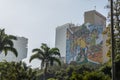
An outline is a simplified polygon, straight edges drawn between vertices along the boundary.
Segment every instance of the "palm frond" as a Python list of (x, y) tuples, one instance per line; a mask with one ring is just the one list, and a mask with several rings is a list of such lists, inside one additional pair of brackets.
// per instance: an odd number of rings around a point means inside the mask
[(56, 55), (60, 56), (60, 53), (58, 48), (53, 48), (49, 50), (49, 54), (52, 55)]
[(37, 48), (36, 48), (31, 51), (34, 53), (43, 53), (43, 51), (41, 49)]
[(36, 48), (32, 50), (33, 54), (35, 52), (37, 52), (41, 49), (38, 48)]
[(50, 48), (46, 45), (48, 44), (42, 43), (41, 48), (44, 52), (45, 51), (46, 54)]
[(17, 50), (13, 47), (14, 45), (12, 40), (16, 40), (16, 37), (14, 36), (5, 34), (5, 29), (0, 29), (0, 50), (1, 52), (4, 51), (6, 57), (8, 51), (9, 51), (13, 52), (16, 57), (18, 56)]
[(1, 43), (4, 45), (7, 45), (8, 47), (8, 45), (12, 47), (14, 46), (12, 45), (14, 45), (12, 40), (7, 39), (3, 39), (5, 40)]
[(8, 35), (9, 39), (12, 40), (17, 40), (17, 37), (12, 35)]
[[(61, 62), (57, 56), (60, 56), (60, 53), (58, 48), (52, 48), (50, 49), (50, 47), (47, 46), (47, 44), (44, 43), (42, 43), (42, 45), (40, 46), (40, 48), (37, 48), (32, 50), (33, 53), (36, 53), (31, 56), (29, 62), (31, 62), (33, 59), (38, 59), (41, 60), (41, 70), (43, 67), (45, 67), (45, 70), (44, 73), (46, 73), (47, 70), (47, 68), (49, 65), (53, 65), (54, 63), (58, 63), (59, 65), (61, 65)], [(56, 55), (57, 55), (57, 56)]]
[(7, 51), (9, 51), (13, 52), (16, 57), (18, 56), (18, 53), (16, 49), (12, 47), (6, 47), (8, 46), (4, 47), (3, 51), (5, 51), (5, 57), (7, 55)]
[(34, 59), (44, 60), (42, 59), (44, 59), (43, 56), (42, 56), (38, 53), (34, 54), (30, 57), (29, 63), (30, 62)]
[(45, 56), (44, 52), (40, 49), (38, 48), (36, 48), (32, 50), (33, 53), (37, 53), (42, 56), (44, 57)]
[(58, 51), (59, 53), (59, 49), (57, 48), (51, 48), (50, 50), (54, 51)]

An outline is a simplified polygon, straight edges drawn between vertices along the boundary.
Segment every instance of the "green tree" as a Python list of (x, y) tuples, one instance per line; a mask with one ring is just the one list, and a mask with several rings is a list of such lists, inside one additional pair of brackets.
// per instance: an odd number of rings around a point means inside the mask
[[(114, 47), (115, 51), (114, 49), (116, 55), (120, 53), (120, 0), (113, 0), (113, 15), (114, 25), (113, 23), (114, 31), (114, 39), (115, 43), (114, 41), (115, 45), (114, 43), (115, 46)], [(110, 34), (110, 25), (111, 27), (110, 23), (106, 31), (109, 31), (107, 32), (109, 36)], [(107, 5), (107, 8), (110, 9), (111, 8), (110, 5)], [(110, 18), (111, 14), (110, 16), (110, 12), (109, 11), (108, 17)], [(109, 40), (110, 44), (111, 44), (111, 43)], [(107, 0), (109, 1), (111, 0)]]
[(39, 48), (32, 49), (34, 50), (31, 52), (36, 53), (32, 55), (29, 61), (31, 62), (33, 59), (37, 59), (41, 60), (41, 68), (42, 70), (44, 66), (44, 80), (46, 80), (46, 76), (47, 70), (49, 65), (53, 66), (54, 62), (57, 62), (60, 66), (61, 64), (61, 63), (58, 57), (60, 57), (60, 53), (58, 48), (49, 48), (46, 44), (42, 43), (41, 47)]
[[(119, 70), (120, 65), (119, 67), (120, 61), (120, 56), (119, 58), (120, 54), (120, 0), (113, 0), (113, 19), (114, 24), (113, 22), (114, 32), (113, 30), (114, 34), (114, 47), (113, 45), (114, 49), (115, 57), (115, 62), (114, 60), (115, 64), (115, 68), (116, 72), (115, 70), (116, 74), (115, 72), (116, 78), (116, 80), (119, 80), (120, 78), (120, 68)], [(110, 45), (109, 50), (108, 52), (110, 56), (111, 54), (110, 55), (111, 51), (111, 37), (108, 37), (107, 43), (109, 43), (109, 47)], [(111, 24), (110, 24), (107, 31), (108, 31), (107, 34), (109, 32), (108, 36), (109, 34), (110, 36), (110, 28)], [(107, 5), (107, 8), (110, 9), (111, 8), (110, 5)], [(109, 14), (111, 13), (109, 12), (108, 16), (110, 19), (110, 15), (111, 16), (112, 16), (112, 15)], [(109, 1), (111, 0), (107, 0)]]
[(14, 48), (13, 40), (17, 40), (17, 38), (16, 37), (12, 35), (8, 35), (5, 33), (5, 29), (0, 29), (0, 53), (4, 52), (6, 56), (8, 51), (9, 51), (13, 52), (16, 57), (18, 56), (17, 50)]
[(114, 8), (113, 6), (114, 12), (114, 17), (113, 15), (114, 19), (114, 27), (116, 31), (114, 37), (115, 35), (114, 39), (115, 37), (114, 41), (115, 39), (115, 47), (114, 45), (115, 51), (114, 49), (115, 55), (115, 66), (116, 72), (115, 76), (116, 74), (116, 79), (119, 80), (120, 78), (120, 68), (119, 70), (120, 64), (120, 0), (114, 0)]
[(86, 72), (85, 71), (83, 80), (111, 80), (111, 78), (110, 77), (105, 75), (104, 73), (96, 71), (92, 72)]
[(72, 77), (71, 75), (70, 80), (83, 80), (83, 75), (79, 74), (75, 72), (72, 72)]
[(107, 75), (111, 78), (112, 77), (111, 74), (111, 65), (110, 65), (107, 63), (103, 65), (99, 68), (100, 73), (101, 71), (106, 75)]
[(6, 62), (0, 62), (0, 80), (35, 80), (36, 78), (36, 71), (27, 66), (24, 62), (8, 62), (4, 61)]

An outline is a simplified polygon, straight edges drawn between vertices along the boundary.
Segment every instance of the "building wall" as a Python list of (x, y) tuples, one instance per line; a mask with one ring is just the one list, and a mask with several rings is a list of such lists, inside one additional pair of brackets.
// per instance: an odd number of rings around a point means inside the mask
[(89, 23), (94, 24), (95, 22), (94, 23), (95, 19), (94, 16), (95, 18), (94, 13), (93, 11), (88, 11), (84, 13), (84, 23)]
[(102, 63), (103, 61), (103, 50), (102, 52), (103, 44), (103, 38), (102, 34), (103, 30), (103, 26), (99, 26), (91, 25), (92, 24), (86, 25), (84, 23), (84, 25), (76, 27), (68, 28), (67, 29), (66, 44), (66, 63), (70, 63), (72, 61), (76, 61), (78, 63), (84, 63), (89, 62), (99, 64), (97, 63)]
[[(71, 26), (74, 26), (74, 24), (68, 23), (61, 26), (58, 26), (56, 29), (56, 35), (55, 39), (56, 37), (55, 42), (55, 47), (56, 47), (60, 50), (61, 56), (61, 57), (65, 57), (63, 58), (66, 59), (66, 29)], [(64, 61), (65, 61), (65, 60), (64, 60)]]
[[(106, 53), (108, 49), (105, 44), (105, 41), (107, 37), (102, 35), (102, 33), (104, 30), (106, 26), (106, 18), (101, 14), (94, 10), (90, 11), (85, 12), (84, 17), (85, 24), (80, 26), (75, 26), (74, 24), (74, 27), (71, 27), (70, 24), (66, 24), (58, 27), (56, 29), (56, 39), (55, 46), (60, 49), (60, 51), (62, 55), (62, 57), (65, 57), (65, 61), (66, 63), (70, 63), (71, 61), (75, 61), (79, 63), (84, 62), (101, 63), (106, 62), (108, 59), (108, 57), (106, 57)], [(83, 48), (85, 49), (83, 49), (82, 44), (86, 45), (87, 46)], [(80, 40), (83, 39), (82, 41)], [(82, 48), (83, 50), (81, 50)]]
[[(94, 24), (95, 25), (99, 25), (103, 26), (103, 32), (106, 28), (106, 17), (105, 17), (101, 14), (95, 10), (91, 10), (93, 11), (88, 11), (84, 13), (84, 22), (87, 23)], [(103, 63), (109, 60), (109, 59), (106, 55), (106, 54), (108, 50), (108, 46), (107, 48), (106, 43), (107, 35), (103, 35), (103, 50), (102, 48), (103, 52)]]
[(104, 27), (105, 29), (106, 25), (106, 18), (101, 14), (95, 10), (91, 10), (93, 11), (88, 11), (84, 13), (84, 23), (88, 23), (96, 25), (100, 25)]
[(1, 53), (0, 56), (0, 61), (6, 60), (10, 62), (13, 61), (14, 61), (18, 62), (27, 57), (27, 53), (28, 47), (27, 49), (28, 45), (27, 47), (28, 41), (29, 40), (23, 37), (17, 37), (17, 40), (13, 41), (14, 43), (14, 47), (17, 49), (18, 53), (18, 57), (17, 57), (11, 52), (9, 50), (7, 56), (5, 56), (4, 53)]
[(108, 37), (106, 37), (108, 36), (104, 34), (103, 37), (103, 63), (107, 62), (109, 60), (109, 56), (108, 58), (107, 53), (109, 49), (106, 45), (106, 41)]

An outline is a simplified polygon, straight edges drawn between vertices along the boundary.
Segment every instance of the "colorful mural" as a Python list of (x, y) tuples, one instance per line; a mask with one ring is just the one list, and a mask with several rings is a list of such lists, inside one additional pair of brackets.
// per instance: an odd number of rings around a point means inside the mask
[(76, 27), (71, 27), (67, 28), (67, 30), (66, 35), (67, 33), (66, 40), (66, 63), (70, 63), (72, 61), (76, 61), (77, 63), (88, 62), (97, 63), (101, 63), (102, 61), (102, 52), (103, 36), (102, 38), (103, 27), (101, 26), (97, 26), (89, 24), (84, 24), (84, 25)]

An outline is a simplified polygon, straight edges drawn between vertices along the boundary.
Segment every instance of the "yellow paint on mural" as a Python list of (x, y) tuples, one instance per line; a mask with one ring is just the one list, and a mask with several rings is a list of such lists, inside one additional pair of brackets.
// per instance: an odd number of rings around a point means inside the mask
[(80, 45), (81, 48), (85, 48), (86, 47), (86, 43), (84, 39), (80, 38), (77, 40), (77, 44)]

